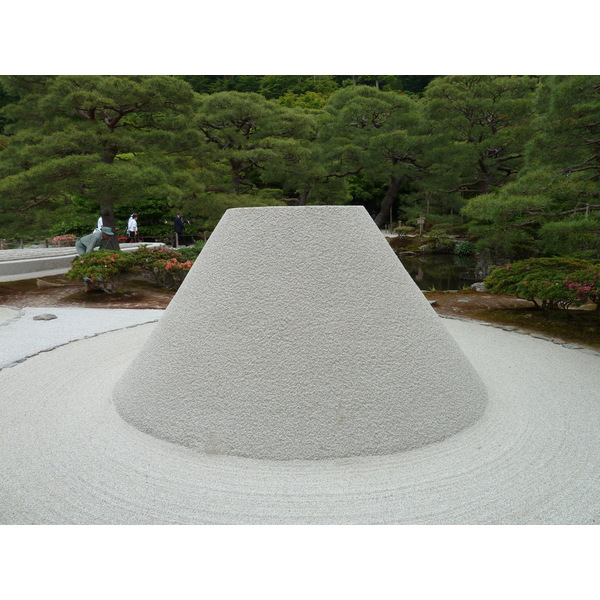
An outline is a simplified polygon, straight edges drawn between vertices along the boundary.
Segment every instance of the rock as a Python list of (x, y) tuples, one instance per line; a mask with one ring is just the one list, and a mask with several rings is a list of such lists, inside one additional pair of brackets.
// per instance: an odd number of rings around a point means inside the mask
[(585, 348), (582, 348), (580, 351), (587, 354), (598, 356), (600, 356), (600, 353), (594, 350)]
[(529, 335), (534, 338), (539, 339), (547, 341), (551, 341), (553, 339), (551, 338), (543, 335), (541, 334), (533, 333)]
[(581, 349), (582, 347), (576, 344), (568, 343), (570, 344), (564, 344), (563, 347), (570, 349)]
[(437, 305), (437, 300), (429, 300), (429, 304), (432, 306)]
[(33, 320), (52, 320), (57, 318), (57, 316), (53, 314), (47, 313), (43, 314), (37, 315), (33, 317)]
[(478, 292), (482, 292), (486, 291), (486, 288), (484, 282), (476, 282), (470, 286), (470, 289), (472, 289)]
[(65, 285), (59, 283), (49, 282), (42, 279), (36, 279), (37, 287), (41, 288), (50, 287), (62, 287)]
[(430, 250), (430, 249), (429, 245), (423, 245), (419, 247), (419, 250), (422, 252), (426, 252)]

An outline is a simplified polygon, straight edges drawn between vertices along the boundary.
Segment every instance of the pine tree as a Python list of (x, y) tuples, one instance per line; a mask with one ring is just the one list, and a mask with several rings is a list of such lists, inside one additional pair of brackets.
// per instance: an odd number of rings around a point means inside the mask
[(7, 93), (20, 99), (4, 107), (3, 114), (9, 122), (5, 129), (9, 135), (8, 142), (0, 154), (0, 190), (1, 212), (18, 216), (36, 207), (60, 204), (75, 195), (95, 201), (106, 225), (114, 226), (114, 207), (124, 203), (134, 206), (137, 198), (151, 196), (164, 198), (174, 203), (197, 192), (199, 187), (180, 158), (198, 145), (198, 136), (191, 127), (193, 111), (193, 92), (188, 84), (177, 78), (165, 76), (73, 76), (17, 77), (9, 76), (1, 78)]

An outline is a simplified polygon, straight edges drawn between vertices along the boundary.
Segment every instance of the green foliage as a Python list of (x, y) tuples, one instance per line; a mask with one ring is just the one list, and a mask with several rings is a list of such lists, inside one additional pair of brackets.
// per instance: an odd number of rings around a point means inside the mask
[(130, 258), (131, 266), (139, 267), (151, 271), (156, 265), (158, 261), (163, 261), (173, 259), (181, 261), (183, 258), (181, 254), (178, 250), (174, 250), (164, 246), (150, 247), (146, 245), (141, 245), (138, 249), (132, 252), (128, 253)]
[(600, 257), (600, 216), (591, 214), (589, 218), (578, 217), (547, 223), (539, 229), (540, 250), (544, 255), (569, 256), (584, 259), (592, 259)]
[(441, 148), (447, 159), (441, 163), (442, 169), (450, 169), (447, 176), (453, 172), (460, 176), (456, 190), (468, 194), (488, 193), (507, 182), (511, 176), (517, 173), (522, 163), (524, 145), (529, 138), (528, 126), (533, 113), (531, 103), (537, 81), (534, 77), (512, 76), (448, 76), (435, 79), (429, 85), (425, 93), (425, 108), (433, 129), (448, 139), (449, 143)]
[(106, 291), (114, 291), (117, 286), (119, 278), (123, 273), (131, 269), (132, 263), (129, 256), (125, 253), (120, 251), (104, 250), (98, 250), (77, 257), (73, 260), (71, 268), (66, 274), (66, 278), (82, 280)]
[(206, 242), (202, 240), (200, 240), (193, 245), (179, 248), (178, 251), (182, 258), (181, 260), (184, 262), (190, 260), (195, 260), (201, 252), (204, 247)]
[(298, 95), (303, 95), (311, 92), (328, 96), (339, 87), (331, 76), (320, 75), (316, 76), (296, 75), (267, 75), (262, 77), (260, 85), (260, 93), (268, 99), (282, 98), (289, 94)]
[(471, 233), (479, 238), (476, 243), (477, 251), (489, 250), (495, 261), (500, 258), (513, 259), (520, 259), (535, 255), (537, 250), (534, 237), (526, 231), (515, 229), (509, 229), (505, 230), (489, 228), (482, 229), (474, 228), (470, 228)]
[[(515, 180), (494, 193), (472, 199), (464, 210), (466, 216), (472, 219), (471, 227), (472, 233), (492, 238), (516, 236), (510, 230), (519, 229), (531, 240), (532, 250), (548, 255), (598, 256), (597, 230), (600, 188), (600, 97), (598, 93), (600, 76), (553, 76), (542, 78), (532, 102), (531, 139), (524, 147), (524, 164)], [(581, 219), (588, 216), (589, 233)], [(505, 256), (513, 256), (517, 253), (509, 249)]]
[(374, 219), (379, 227), (389, 221), (399, 194), (408, 191), (411, 185), (426, 177), (430, 165), (426, 156), (426, 149), (436, 142), (435, 136), (426, 135), (419, 105), (411, 98), (392, 92), (385, 92), (363, 85), (344, 87), (333, 94), (326, 105), (317, 140), (323, 149), (323, 158), (333, 178), (360, 174), (364, 178), (386, 188), (378, 203), (378, 213)]
[(94, 214), (89, 214), (86, 216), (76, 216), (67, 220), (66, 218), (52, 225), (49, 230), (51, 235), (61, 235), (72, 234), (78, 237), (81, 237), (90, 233), (95, 227), (97, 223), (97, 215), (94, 219)]
[(234, 92), (224, 92), (203, 97), (198, 110), (197, 126), (204, 138), (202, 161), (210, 161), (213, 168), (213, 179), (208, 186), (217, 193), (252, 194), (262, 187), (279, 188), (297, 194), (310, 191), (321, 173), (316, 146), (308, 142), (315, 137), (317, 123), (313, 116), (302, 110), (285, 107), (258, 94)]
[(529, 159), (533, 166), (537, 164), (553, 165), (559, 168), (562, 174), (577, 181), (598, 181), (600, 176), (600, 121), (597, 117), (600, 113), (600, 76), (557, 76), (545, 77), (536, 98), (536, 110), (539, 116), (537, 120), (537, 131), (528, 149)]
[(268, 194), (266, 198), (261, 194), (247, 194), (219, 193), (213, 193), (204, 195), (199, 217), (202, 219), (204, 229), (213, 231), (226, 210), (230, 208), (270, 206), (284, 205), (284, 203), (273, 199)]
[(189, 176), (182, 158), (184, 149), (199, 142), (197, 132), (191, 127), (194, 98), (192, 89), (180, 79), (164, 76), (50, 76), (31, 79), (8, 76), (1, 78), (5, 88), (20, 100), (3, 107), (2, 112), (11, 123), (5, 127), (11, 138), (0, 156), (0, 209), (4, 212), (20, 213), (34, 207), (51, 204), (59, 205), (77, 194), (93, 201), (97, 211), (102, 210), (106, 224), (113, 225), (114, 207), (120, 204), (134, 205), (140, 197), (161, 197), (175, 203), (199, 190), (198, 181)]
[(474, 243), (469, 241), (464, 241), (456, 244), (454, 250), (454, 254), (461, 256), (469, 256), (475, 254), (476, 247)]
[(414, 229), (413, 227), (407, 226), (400, 226), (393, 229), (398, 235), (398, 237), (405, 237), (408, 233), (413, 231)]
[(299, 108), (316, 111), (323, 108), (327, 101), (328, 96), (311, 91), (305, 92), (302, 94), (295, 94), (289, 90), (277, 100), (281, 105), (291, 108)]
[(436, 226), (429, 231), (430, 243), (434, 252), (440, 254), (448, 254), (453, 252), (456, 243), (454, 239), (449, 236), (447, 230), (441, 227)]
[(490, 293), (512, 295), (531, 301), (539, 308), (567, 308), (572, 305), (578, 306), (590, 300), (598, 305), (600, 289), (600, 264), (580, 260), (560, 258), (540, 258), (519, 261), (502, 267), (494, 268), (485, 280), (485, 286)]
[(365, 85), (386, 91), (395, 90), (401, 90), (413, 94), (421, 94), (426, 87), (437, 76), (427, 75), (337, 75), (330, 76), (319, 75), (190, 75), (178, 76), (190, 84), (197, 93), (210, 94), (226, 91), (251, 92), (260, 93), (269, 99), (280, 98), (288, 94), (303, 94), (311, 91), (323, 94), (329, 94), (341, 87)]
[(74, 259), (71, 267), (66, 275), (69, 279), (82, 280), (91, 285), (109, 292), (114, 292), (118, 285), (120, 277), (127, 272), (134, 272), (138, 270), (149, 274), (157, 285), (170, 289), (177, 289), (181, 284), (194, 263), (193, 259), (185, 257), (180, 253), (165, 247), (150, 248), (146, 246), (140, 246), (136, 251), (128, 252), (105, 250), (98, 250)]
[[(496, 257), (519, 258), (534, 255), (600, 257), (599, 227), (600, 203), (600, 76), (415, 76), (369, 75), (49, 76), (0, 76), (0, 221), (3, 238), (41, 239), (70, 233), (80, 236), (94, 229), (100, 209), (121, 234), (132, 211), (138, 212), (141, 236), (166, 241), (172, 236), (172, 219), (179, 209), (190, 221), (186, 235), (213, 229), (227, 207), (281, 204), (363, 204), (379, 225), (400, 219), (407, 226), (424, 214), (427, 228), (438, 223), (455, 235), (465, 219), (479, 249), (489, 248)], [(439, 250), (452, 252), (449, 241), (440, 240)]]
[(189, 271), (193, 265), (194, 260), (186, 258), (181, 252), (164, 247), (158, 247), (150, 248), (144, 245), (131, 253), (130, 260), (130, 264), (132, 268), (138, 268), (151, 275), (155, 282), (162, 287), (169, 289), (177, 289), (181, 284)]

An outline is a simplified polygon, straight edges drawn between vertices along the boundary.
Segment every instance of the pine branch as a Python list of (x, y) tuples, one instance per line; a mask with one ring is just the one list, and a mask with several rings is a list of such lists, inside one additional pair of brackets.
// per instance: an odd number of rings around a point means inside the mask
[(364, 167), (360, 167), (353, 171), (349, 171), (340, 174), (336, 173), (329, 174), (323, 177), (324, 181), (329, 181), (329, 179), (334, 178), (343, 178), (349, 175), (355, 175), (361, 172), (363, 168)]
[(18, 209), (11, 209), (7, 210), (3, 209), (0, 209), (0, 213), (24, 213), (33, 208), (40, 205), (45, 203), (51, 200), (51, 196), (49, 196), (33, 202), (22, 208)]

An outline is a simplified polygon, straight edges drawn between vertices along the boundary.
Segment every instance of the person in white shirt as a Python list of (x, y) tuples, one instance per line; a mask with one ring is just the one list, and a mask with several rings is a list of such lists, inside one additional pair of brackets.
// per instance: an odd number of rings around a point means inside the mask
[(127, 231), (127, 242), (138, 242), (138, 226), (137, 221), (138, 217), (137, 213), (133, 213), (130, 217), (128, 222)]
[(97, 226), (95, 230), (94, 228), (94, 233), (99, 232), (102, 230), (103, 224), (103, 219), (101, 215), (98, 219)]

